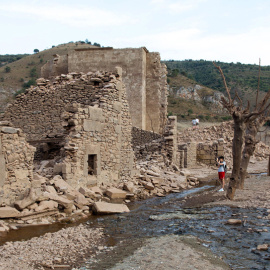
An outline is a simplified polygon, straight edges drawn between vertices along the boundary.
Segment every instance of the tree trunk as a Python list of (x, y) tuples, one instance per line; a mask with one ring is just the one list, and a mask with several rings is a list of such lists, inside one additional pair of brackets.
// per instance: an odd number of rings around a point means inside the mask
[(268, 167), (267, 176), (270, 176), (270, 154), (269, 156), (268, 163)]
[(233, 168), (227, 192), (227, 197), (231, 200), (233, 200), (237, 186), (240, 180), (240, 172), (241, 164), (242, 152), (244, 140), (245, 124), (241, 114), (236, 113), (233, 115), (234, 121), (234, 132), (233, 145), (232, 149), (233, 151)]
[(237, 185), (237, 188), (242, 189), (244, 188), (244, 183), (247, 173), (247, 169), (250, 159), (250, 158), (254, 153), (256, 146), (257, 143), (256, 136), (260, 127), (261, 127), (262, 123), (260, 120), (256, 120), (258, 121), (250, 121), (247, 125), (246, 129), (245, 142), (244, 148), (242, 156), (240, 172), (240, 180)]

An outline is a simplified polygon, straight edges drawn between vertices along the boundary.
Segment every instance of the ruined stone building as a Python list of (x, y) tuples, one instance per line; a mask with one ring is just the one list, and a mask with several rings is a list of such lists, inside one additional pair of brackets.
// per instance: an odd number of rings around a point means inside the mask
[[(90, 73), (84, 74), (80, 73), (58, 76), (53, 84), (43, 79), (38, 80), (38, 86), (30, 88), (25, 93), (18, 96), (14, 103), (8, 107), (3, 117), (5, 121), (1, 122), (1, 138), (0, 145), (3, 149), (0, 156), (2, 169), (2, 173), (0, 181), (0, 192), (14, 193), (14, 199), (20, 195), (21, 191), (30, 185), (33, 173), (33, 161), (54, 160), (51, 175), (59, 174), (72, 186), (76, 188), (91, 185), (116, 184), (122, 179), (130, 179), (134, 172), (134, 155), (131, 143), (131, 122), (125, 87), (122, 82), (122, 71), (119, 67), (115, 73), (103, 72)], [(9, 127), (11, 122), (14, 127)]]
[(24, 93), (17, 96), (15, 101), (7, 107), (5, 113), (1, 116), (0, 129), (0, 203), (11, 204), (22, 197), (24, 192), (35, 185), (35, 174), (42, 174), (41, 168), (46, 167), (46, 179), (50, 179), (56, 175), (60, 175), (65, 181), (75, 189), (97, 185), (116, 186), (122, 181), (131, 180), (136, 173), (136, 160), (154, 160), (158, 163), (181, 168), (191, 167), (196, 164), (196, 145), (191, 143), (181, 145), (181, 138), (177, 138), (177, 118), (171, 115), (167, 120), (167, 93), (166, 68), (160, 64), (160, 57), (158, 53), (150, 53), (144, 48), (115, 50), (111, 48), (100, 48), (102, 49), (76, 50), (67, 56), (58, 56), (52, 61), (43, 66), (42, 74), (45, 78), (37, 79), (37, 86), (33, 86)]
[(130, 110), (132, 126), (145, 130), (153, 131), (157, 133), (163, 133), (167, 115), (167, 90), (166, 65), (161, 64), (159, 53), (149, 52), (145, 47), (140, 48), (115, 49), (111, 48), (100, 48), (78, 49), (73, 51), (67, 55), (60, 56), (56, 54), (54, 59), (46, 63), (42, 68), (41, 73), (43, 78), (51, 79), (58, 75), (76, 72), (94, 72), (100, 70), (113, 71), (117, 65), (123, 69), (123, 81), (126, 87), (128, 101)]

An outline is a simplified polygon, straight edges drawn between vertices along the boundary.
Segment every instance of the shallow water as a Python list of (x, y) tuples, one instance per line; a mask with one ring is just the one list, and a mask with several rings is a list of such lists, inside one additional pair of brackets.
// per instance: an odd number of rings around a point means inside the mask
[[(82, 269), (107, 269), (113, 266), (114, 263), (121, 260), (132, 253), (132, 247), (134, 249), (141, 245), (145, 238), (162, 235), (170, 234), (193, 235), (203, 240), (205, 246), (210, 248), (214, 253), (220, 257), (234, 269), (270, 269), (270, 256), (270, 252), (252, 250), (259, 244), (266, 243), (270, 243), (270, 232), (247, 232), (248, 227), (261, 230), (266, 229), (270, 229), (269, 220), (264, 220), (257, 217), (267, 215), (266, 209), (246, 209), (223, 206), (204, 207), (185, 209), (181, 209), (181, 201), (184, 197), (214, 188), (210, 186), (206, 186), (198, 188), (189, 190), (176, 194), (171, 194), (163, 198), (152, 198), (144, 201), (133, 203), (130, 207), (132, 212), (119, 216), (108, 216), (100, 217), (95, 221), (88, 221), (88, 223), (96, 226), (96, 222), (105, 229), (105, 232), (110, 236), (108, 239), (108, 245), (119, 245), (119, 250), (115, 252), (113, 258), (105, 254), (101, 254), (98, 262), (86, 264)], [(227, 220), (231, 218), (246, 220), (243, 225), (230, 225), (226, 224)], [(125, 242), (121, 248), (121, 240)], [(152, 219), (156, 216), (158, 220)]]
[[(267, 215), (266, 209), (246, 209), (223, 206), (201, 207), (184, 209), (180, 206), (185, 198), (205, 191), (214, 189), (214, 186), (207, 185), (178, 193), (174, 193), (164, 197), (156, 197), (141, 201), (134, 202), (129, 205), (131, 212), (122, 215), (94, 216), (83, 222), (92, 227), (103, 227), (107, 236), (108, 234), (106, 245), (114, 247), (114, 251), (113, 256), (108, 256), (106, 252), (100, 254), (97, 261), (89, 260), (82, 269), (107, 269), (113, 266), (117, 262), (129, 255), (138, 247), (142, 245), (145, 239), (151, 237), (169, 234), (193, 235), (203, 240), (205, 246), (209, 247), (217, 256), (221, 257), (234, 269), (270, 269), (270, 251), (256, 251), (255, 249), (258, 244), (266, 243), (270, 244), (270, 232), (246, 232), (249, 227), (257, 230), (270, 229), (269, 220), (265, 220), (257, 217)], [(53, 232), (67, 226), (77, 226), (80, 222), (72, 224), (58, 224), (42, 226), (22, 228), (16, 231), (12, 231), (5, 237), (0, 240), (0, 244), (6, 241), (26, 240), (30, 238), (39, 236), (49, 232)], [(227, 225), (226, 221), (231, 218), (246, 220), (245, 225)]]

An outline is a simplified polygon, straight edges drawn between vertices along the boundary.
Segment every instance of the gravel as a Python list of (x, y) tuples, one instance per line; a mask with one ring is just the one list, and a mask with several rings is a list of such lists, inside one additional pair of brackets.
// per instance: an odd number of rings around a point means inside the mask
[(82, 261), (91, 254), (95, 255), (100, 242), (103, 237), (103, 233), (101, 229), (95, 228), (90, 228), (85, 225), (81, 224), (79, 226), (66, 228), (54, 233), (47, 233), (40, 237), (35, 237), (29, 240), (25, 241), (8, 242), (0, 247), (0, 269), (18, 270), (47, 269), (62, 266), (62, 269), (70, 269), (77, 264), (79, 260)]

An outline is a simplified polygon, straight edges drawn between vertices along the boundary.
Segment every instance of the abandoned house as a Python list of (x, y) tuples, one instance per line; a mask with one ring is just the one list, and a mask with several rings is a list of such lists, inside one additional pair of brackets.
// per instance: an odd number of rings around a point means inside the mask
[(159, 53), (149, 52), (145, 47), (139, 48), (116, 49), (110, 48), (99, 48), (77, 49), (66, 55), (60, 56), (55, 54), (55, 58), (44, 65), (41, 70), (41, 76), (46, 79), (52, 79), (56, 76), (74, 72), (95, 72), (99, 70), (103, 70), (111, 72), (118, 66), (122, 68), (123, 72), (123, 82), (126, 87), (127, 99), (129, 104), (132, 126), (145, 130), (153, 131), (157, 133), (163, 133), (164, 128), (167, 116), (167, 72), (165, 64), (161, 64)]
[(101, 48), (97, 49), (77, 50), (65, 56), (57, 56), (42, 67), (42, 78), (37, 80), (37, 86), (32, 86), (23, 93), (17, 96), (15, 101), (7, 107), (5, 113), (1, 116), (0, 129), (0, 204), (10, 205), (22, 197), (24, 192), (35, 185), (35, 173), (42, 174), (42, 168), (47, 167), (45, 176), (49, 179), (59, 174), (72, 188), (107, 185), (117, 186), (121, 181), (130, 179), (137, 173), (135, 160), (157, 158), (168, 165), (174, 164), (180, 168), (193, 167), (196, 163), (197, 144), (191, 142), (183, 144), (177, 134), (177, 118), (171, 115), (167, 120), (167, 91), (166, 66), (161, 65), (159, 53), (149, 53), (146, 48), (132, 49), (124, 49)]

